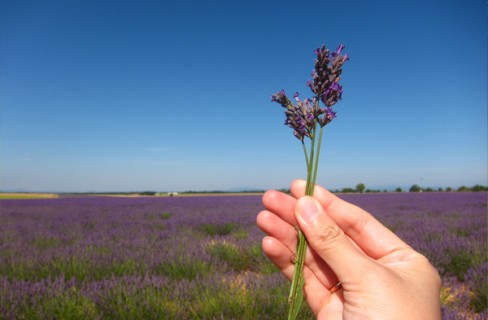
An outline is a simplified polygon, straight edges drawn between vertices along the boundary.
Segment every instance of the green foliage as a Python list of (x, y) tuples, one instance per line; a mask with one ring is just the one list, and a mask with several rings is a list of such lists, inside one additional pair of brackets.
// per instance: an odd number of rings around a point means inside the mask
[(24, 303), (24, 308), (22, 308), (18, 315), (18, 319), (70, 319), (77, 320), (94, 319), (99, 317), (95, 303), (88, 298), (80, 294), (75, 288), (72, 288), (66, 292), (52, 296), (35, 297), (35, 303), (29, 304), (26, 300)]
[(464, 281), (464, 276), (467, 270), (471, 268), (474, 264), (473, 257), (472, 253), (465, 251), (458, 251), (456, 252), (448, 252), (449, 260), (445, 266), (445, 271), (450, 274), (452, 274), (456, 276), (459, 281)]
[(124, 261), (117, 261), (113, 263), (111, 267), (107, 271), (102, 273), (103, 278), (107, 278), (111, 276), (120, 276), (140, 274), (145, 268), (145, 264), (141, 263), (134, 260), (126, 260)]
[(379, 193), (382, 191), (375, 189), (366, 189), (366, 191), (364, 192), (369, 193)]
[(228, 235), (239, 228), (239, 225), (235, 223), (227, 223), (223, 224), (204, 224), (200, 225), (199, 229), (209, 236), (223, 236)]
[(171, 213), (167, 212), (164, 212), (160, 214), (161, 219), (166, 220), (170, 218), (172, 216)]
[(276, 267), (263, 255), (260, 245), (253, 245), (244, 247), (240, 247), (232, 242), (224, 241), (220, 242), (211, 242), (206, 249), (212, 258), (213, 263), (219, 266), (225, 264), (230, 270), (238, 272), (245, 271), (254, 271), (266, 274), (270, 274), (277, 271)]
[[(36, 263), (32, 261), (17, 262), (5, 265), (0, 270), (0, 276), (5, 276), (12, 279), (35, 281), (50, 278), (55, 278), (62, 276), (67, 280), (74, 278), (79, 282), (94, 280), (108, 279), (114, 276), (119, 276), (139, 274), (143, 273), (146, 269), (145, 265), (132, 260), (120, 261), (115, 261), (111, 264), (99, 265), (94, 265), (89, 260), (75, 257), (69, 257), (67, 258), (59, 258), (53, 259), (47, 263)], [(103, 248), (99, 248), (101, 255), (106, 255), (110, 252)]]
[(216, 263), (223, 262), (227, 264), (230, 269), (237, 271), (241, 271), (249, 268), (250, 263), (245, 256), (241, 251), (235, 244), (227, 242), (217, 242), (208, 246), (207, 250), (209, 254), (213, 257)]
[(249, 233), (246, 230), (242, 229), (238, 229), (233, 232), (233, 237), (238, 240), (241, 239), (247, 239), (249, 237)]
[(419, 185), (415, 184), (411, 186), (409, 190), (409, 192), (421, 192), (422, 190), (422, 189)]
[(140, 192), (139, 195), (148, 196), (155, 196), (156, 194), (156, 192), (152, 191), (142, 191), (144, 192)]
[[(227, 319), (262, 319), (267, 320), (282, 319), (287, 312), (288, 306), (287, 299), (283, 294), (287, 289), (287, 285), (285, 281), (282, 286), (270, 288), (267, 290), (258, 290), (248, 287), (246, 280), (246, 275), (237, 275), (233, 278), (222, 282), (217, 286), (207, 287), (203, 287), (195, 293), (194, 299), (188, 304), (189, 312), (188, 317), (192, 319), (214, 319), (218, 318)], [(316, 319), (309, 308), (304, 304), (301, 311), (301, 320)]]
[(364, 192), (365, 188), (366, 188), (364, 183), (359, 183), (356, 187), (357, 192), (362, 193)]
[(154, 269), (154, 273), (166, 276), (174, 280), (183, 280), (181, 279), (194, 280), (198, 276), (204, 276), (208, 275), (210, 271), (210, 267), (205, 263), (201, 261), (170, 261), (159, 264)]
[(256, 244), (251, 246), (246, 249), (248, 258), (253, 261), (252, 269), (259, 272), (264, 275), (268, 275), (276, 273), (280, 270), (266, 257), (262, 251), (261, 245)]
[(475, 192), (481, 192), (488, 191), (488, 186), (476, 185), (472, 187), (471, 190)]
[(93, 252), (95, 255), (100, 256), (104, 256), (108, 255), (112, 253), (112, 248), (111, 248), (107, 246), (91, 246), (87, 248), (87, 252)]
[[(345, 187), (344, 188), (335, 190), (334, 192), (339, 193), (373, 193), (388, 192), (388, 190), (368, 189), (364, 189), (366, 188), (363, 183), (359, 183), (355, 188)], [(437, 188), (429, 187), (424, 188), (415, 183), (409, 188), (409, 192), (452, 192), (453, 190), (450, 186), (445, 189), (441, 187), (435, 187)], [(456, 191), (461, 192), (488, 192), (488, 186), (476, 185), (472, 187), (463, 186), (459, 187)], [(403, 189), (401, 187), (397, 187), (394, 192), (403, 192)]]
[(469, 237), (471, 233), (471, 230), (469, 229), (457, 227), (452, 227), (448, 229), (455, 235), (459, 237)]
[(174, 319), (179, 318), (178, 314), (185, 302), (177, 303), (168, 299), (164, 290), (150, 286), (137, 289), (133, 288), (128, 285), (120, 285), (113, 289), (106, 295), (103, 296), (99, 308), (105, 319)]
[(479, 275), (477, 279), (475, 279), (474, 283), (473, 292), (473, 296), (470, 302), (470, 306), (478, 313), (483, 311), (488, 308), (488, 283), (486, 280), (485, 275)]
[(33, 281), (37, 281), (51, 277), (54, 278), (64, 274), (65, 279), (75, 278), (80, 281), (85, 280), (90, 269), (87, 261), (76, 258), (62, 259), (58, 258), (52, 260), (48, 263), (39, 264), (33, 261), (15, 262), (4, 266), (0, 270), (0, 276), (2, 275), (12, 279), (26, 280)]
[(476, 192), (484, 192), (488, 191), (488, 186), (476, 185), (472, 187), (462, 186), (457, 189), (458, 192), (471, 192), (469, 191)]
[(89, 231), (94, 230), (96, 226), (96, 222), (94, 221), (88, 221), (83, 224), (83, 230), (85, 231)]
[(33, 245), (38, 248), (41, 249), (47, 249), (56, 247), (60, 245), (60, 241), (58, 239), (52, 238), (38, 238), (33, 241)]

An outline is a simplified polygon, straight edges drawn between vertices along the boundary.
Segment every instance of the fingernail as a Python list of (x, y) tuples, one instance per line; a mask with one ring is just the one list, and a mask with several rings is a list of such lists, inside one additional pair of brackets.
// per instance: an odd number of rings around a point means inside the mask
[(298, 205), (298, 212), (301, 217), (308, 223), (313, 222), (317, 217), (320, 211), (320, 210), (317, 203), (313, 198), (308, 197), (304, 197), (299, 200)]

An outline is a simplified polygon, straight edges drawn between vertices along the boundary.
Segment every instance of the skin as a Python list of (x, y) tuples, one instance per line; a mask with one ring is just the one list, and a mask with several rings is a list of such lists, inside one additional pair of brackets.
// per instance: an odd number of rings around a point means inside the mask
[[(268, 234), (262, 241), (263, 251), (290, 281), (293, 275), (297, 238), (294, 226), (298, 225), (306, 237), (309, 245), (306, 255), (304, 273), (305, 282), (304, 293), (306, 301), (318, 319), (423, 319), (441, 319), (439, 298), (441, 282), (437, 271), (424, 256), (414, 250), (378, 221), (372, 215), (360, 208), (340, 199), (322, 187), (316, 186), (314, 190), (314, 198), (305, 196), (305, 180), (296, 180), (291, 185), (291, 196), (274, 190), (267, 191), (262, 198), (265, 209), (257, 215), (257, 225)], [(329, 292), (340, 281), (343, 288), (333, 293)]]

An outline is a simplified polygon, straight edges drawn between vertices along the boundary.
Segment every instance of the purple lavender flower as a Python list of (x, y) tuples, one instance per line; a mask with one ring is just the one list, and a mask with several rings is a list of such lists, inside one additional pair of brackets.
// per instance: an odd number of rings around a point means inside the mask
[(271, 96), (271, 101), (280, 103), (284, 108), (289, 108), (293, 105), (292, 103), (286, 95), (285, 91), (283, 88), (282, 90), (276, 93)]
[(342, 86), (340, 85), (336, 82), (334, 82), (326, 89), (322, 96), (322, 100), (326, 106), (330, 107), (336, 103), (336, 102), (342, 98)]
[(324, 116), (319, 119), (319, 123), (321, 127), (325, 126), (326, 125), (332, 121), (336, 116), (336, 112), (333, 111), (331, 107), (326, 107), (324, 110)]
[(289, 109), (285, 111), (286, 117), (285, 124), (294, 130), (293, 132), (294, 136), (298, 138), (299, 140), (303, 141), (304, 137), (306, 136), (310, 138), (312, 130), (314, 119), (313, 115), (309, 112), (303, 112), (302, 107), (294, 105)]
[(330, 58), (329, 50), (323, 45), (315, 51), (317, 57), (315, 61), (315, 66), (312, 75), (313, 79), (308, 84), (312, 92), (319, 97), (326, 106), (331, 106), (341, 99), (342, 91), (342, 86), (339, 85), (340, 76), (342, 72), (342, 65), (349, 59), (347, 54), (341, 56), (341, 52), (346, 47), (342, 44), (331, 54), (332, 60)]
[(341, 51), (346, 47), (342, 44), (341, 43), (333, 54), (332, 52), (332, 57), (337, 57), (335, 56), (340, 55)]
[[(315, 95), (312, 99), (307, 98), (302, 101), (299, 98), (299, 93), (295, 92), (293, 96), (297, 104), (294, 104), (287, 96), (283, 89), (271, 96), (271, 100), (280, 104), (288, 110), (285, 111), (286, 119), (285, 124), (293, 129), (293, 135), (303, 142), (304, 137), (311, 138), (314, 127), (317, 123), (322, 127), (331, 122), (336, 117), (336, 113), (330, 108), (337, 103), (342, 97), (343, 88), (339, 83), (342, 70), (342, 65), (349, 59), (347, 54), (341, 55), (346, 46), (342, 44), (332, 53), (323, 45), (315, 50), (316, 58), (312, 75), (312, 80), (307, 81), (307, 85)], [(319, 108), (319, 100), (325, 105), (325, 108)]]

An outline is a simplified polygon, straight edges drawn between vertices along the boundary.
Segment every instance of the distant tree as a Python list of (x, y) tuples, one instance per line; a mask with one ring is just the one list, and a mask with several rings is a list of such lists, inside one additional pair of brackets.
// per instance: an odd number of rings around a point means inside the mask
[(394, 190), (397, 192), (403, 192), (402, 188), (399, 187)]
[(363, 193), (365, 189), (365, 185), (364, 183), (360, 183), (356, 186), (356, 190), (360, 193)]
[(457, 191), (460, 192), (464, 192), (471, 191), (471, 190), (470, 188), (465, 186), (460, 186), (462, 187), (459, 187)]
[(422, 190), (422, 189), (419, 185), (415, 184), (411, 186), (409, 190), (409, 192), (421, 192)]
[(139, 195), (152, 196), (156, 195), (156, 192), (152, 191), (142, 191), (144, 192), (140, 192)]
[(352, 188), (343, 188), (341, 192), (344, 193), (353, 193), (357, 192), (357, 190)]
[(447, 187), (445, 191), (447, 192), (451, 192), (454, 190), (450, 187)]
[(423, 190), (426, 192), (433, 192), (434, 191), (431, 187), (429, 187)]
[(438, 191), (439, 192), (443, 192), (444, 191), (441, 186), (440, 188), (439, 186)]
[(470, 189), (475, 192), (479, 192), (488, 191), (488, 186), (483, 186), (478, 184), (474, 186)]
[(370, 189), (366, 189), (366, 191), (364, 192), (369, 193), (377, 193), (382, 192), (380, 190)]

